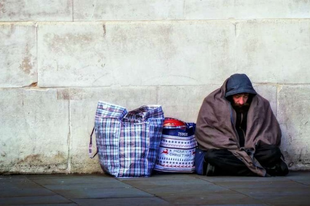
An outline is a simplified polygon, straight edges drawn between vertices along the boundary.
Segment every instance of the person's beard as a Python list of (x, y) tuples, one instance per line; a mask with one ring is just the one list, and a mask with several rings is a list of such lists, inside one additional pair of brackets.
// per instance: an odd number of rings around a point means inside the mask
[(234, 103), (232, 103), (233, 108), (237, 111), (240, 112), (244, 112), (248, 110), (250, 105), (248, 102), (242, 105), (238, 105)]

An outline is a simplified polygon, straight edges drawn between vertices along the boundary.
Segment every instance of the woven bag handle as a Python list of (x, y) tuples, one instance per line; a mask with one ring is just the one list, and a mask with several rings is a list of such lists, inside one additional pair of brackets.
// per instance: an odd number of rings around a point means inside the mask
[(92, 160), (98, 153), (98, 147), (96, 152), (93, 156), (92, 151), (92, 138), (95, 128), (93, 128), (93, 129), (90, 136), (89, 149), (89, 156)]

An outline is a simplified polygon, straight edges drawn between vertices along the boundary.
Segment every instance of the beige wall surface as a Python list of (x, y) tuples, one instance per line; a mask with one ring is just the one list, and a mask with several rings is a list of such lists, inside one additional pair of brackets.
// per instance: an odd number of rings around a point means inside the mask
[(148, 104), (162, 105), (165, 115), (192, 122), (196, 120), (203, 98), (215, 89), (221, 86), (224, 80), (234, 73), (246, 73), (252, 81), (256, 90), (269, 101), (282, 129), (282, 143), (281, 148), (291, 170), (310, 170), (310, 164), (310, 23), (310, 0), (148, 0), (121, 0), (117, 1), (73, 0), (56, 0), (45, 2), (38, 0), (1, 0), (0, 8), (0, 173), (83, 173), (102, 172), (97, 158), (89, 160), (88, 153), (89, 136), (93, 126), (97, 101), (105, 101), (124, 106), (129, 110)]

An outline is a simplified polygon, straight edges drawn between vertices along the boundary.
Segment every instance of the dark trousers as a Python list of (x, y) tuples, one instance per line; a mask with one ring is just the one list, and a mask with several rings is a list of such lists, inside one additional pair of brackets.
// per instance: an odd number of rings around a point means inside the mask
[[(229, 151), (226, 149), (212, 149), (207, 151), (204, 158), (207, 169), (207, 164), (211, 164), (214, 168), (214, 175), (226, 175), (249, 176), (255, 176), (256, 174), (251, 171), (246, 165)], [(282, 154), (279, 148), (275, 146), (265, 145), (267, 146), (257, 148), (254, 156), (258, 161), (266, 170), (268, 174), (275, 175), (286, 175), (288, 171), (287, 167), (285, 163), (281, 159)], [(287, 170), (286, 172), (281, 170)]]

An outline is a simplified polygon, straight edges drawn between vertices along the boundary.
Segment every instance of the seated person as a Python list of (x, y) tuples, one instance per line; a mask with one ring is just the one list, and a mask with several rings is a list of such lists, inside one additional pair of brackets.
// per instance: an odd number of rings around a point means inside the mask
[(199, 145), (199, 149), (205, 151), (204, 160), (204, 174), (211, 176), (214, 175), (228, 175), (251, 176), (255, 175), (264, 176), (283, 176), (288, 174), (288, 168), (286, 164), (283, 160), (283, 156), (279, 148), (281, 141), (281, 131), (278, 122), (271, 109), (269, 102), (261, 96), (255, 91), (249, 78), (244, 74), (234, 74), (227, 79), (220, 88), (208, 95), (203, 102), (198, 115), (195, 136)]

